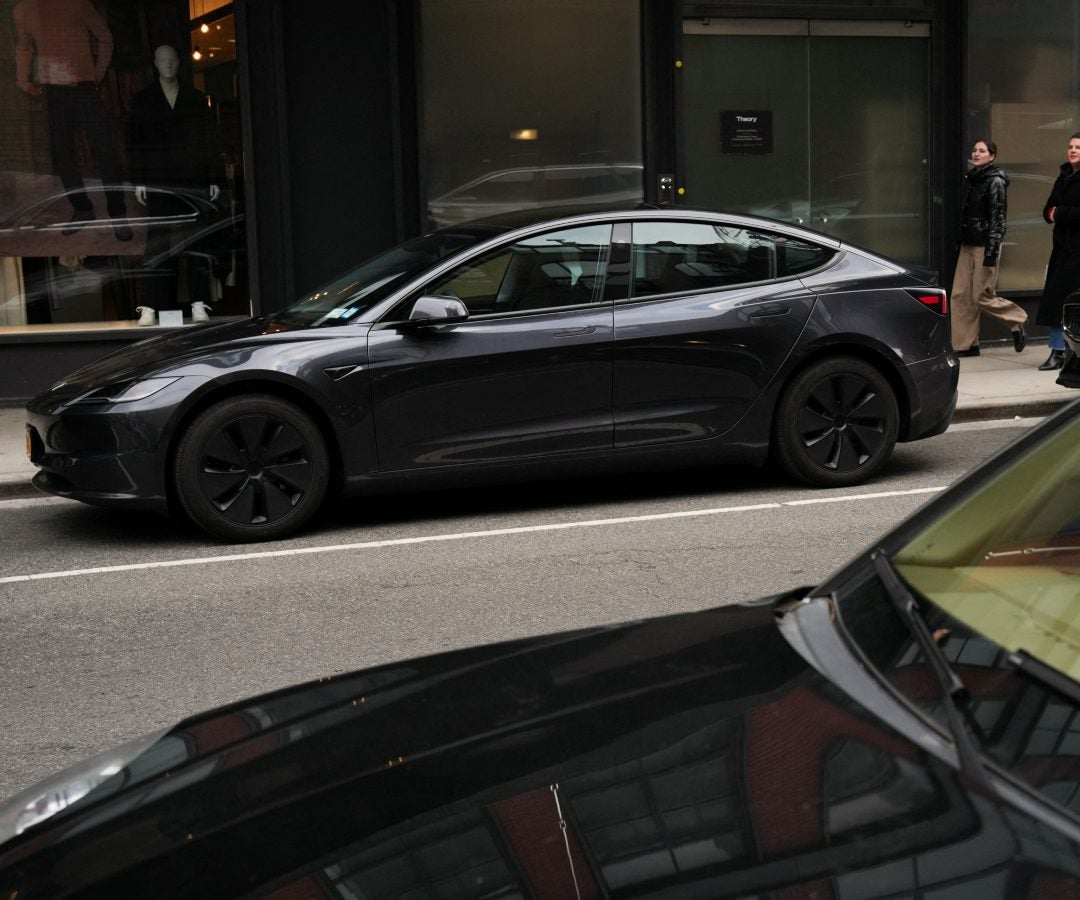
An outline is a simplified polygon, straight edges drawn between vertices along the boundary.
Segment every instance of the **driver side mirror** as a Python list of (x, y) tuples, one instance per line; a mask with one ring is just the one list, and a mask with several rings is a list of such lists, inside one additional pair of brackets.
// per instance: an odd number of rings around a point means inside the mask
[(409, 323), (418, 326), (449, 324), (467, 320), (469, 316), (468, 309), (460, 299), (444, 296), (427, 295), (419, 297), (413, 305), (409, 315)]

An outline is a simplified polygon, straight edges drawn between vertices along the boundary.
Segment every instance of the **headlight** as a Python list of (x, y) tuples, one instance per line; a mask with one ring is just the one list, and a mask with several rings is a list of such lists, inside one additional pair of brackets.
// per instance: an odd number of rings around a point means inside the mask
[(108, 751), (53, 775), (0, 804), (0, 845), (33, 826), (50, 818), (76, 803), (117, 775), (121, 775), (129, 764), (156, 743), (169, 731), (165, 728)]
[(179, 379), (180, 375), (170, 377), (158, 377), (120, 382), (95, 389), (71, 401), (69, 405), (80, 404), (99, 404), (129, 402), (144, 399), (158, 392)]

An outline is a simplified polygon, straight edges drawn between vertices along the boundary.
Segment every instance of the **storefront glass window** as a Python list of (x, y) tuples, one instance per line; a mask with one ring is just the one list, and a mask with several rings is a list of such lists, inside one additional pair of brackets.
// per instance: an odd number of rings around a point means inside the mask
[(639, 3), (626, 0), (425, 0), (421, 7), (423, 199), (426, 203), (426, 227), (437, 227), (517, 209), (640, 200), (643, 195)]
[(860, 21), (817, 19), (744, 18), (684, 19), (683, 65), (686, 202), (690, 205), (721, 208), (800, 224), (902, 260), (925, 265), (929, 260), (929, 75), (930, 29), (926, 23), (883, 19)]
[(188, 324), (210, 317), (248, 314), (242, 196), (236, 41), (232, 3), (195, 0), (0, 0), (0, 40), (10, 51), (0, 55), (0, 336), (31, 331), (84, 331)]
[(1080, 130), (1077, 73), (1080, 69), (1080, 1), (1046, 3), (1039, 0), (969, 0), (967, 71), (968, 90), (964, 153), (979, 138), (989, 138), (998, 144), (998, 162), (1009, 174), (1007, 233), (1002, 253), (999, 287), (1005, 290), (1041, 290), (1051, 247), (1051, 227), (1042, 220), (1042, 209), (1064, 157), (1070, 134)]

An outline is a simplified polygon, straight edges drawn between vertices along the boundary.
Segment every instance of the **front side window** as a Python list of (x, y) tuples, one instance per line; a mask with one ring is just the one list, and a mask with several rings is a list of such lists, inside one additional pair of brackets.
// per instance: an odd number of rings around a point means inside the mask
[(775, 234), (727, 225), (686, 222), (640, 222), (633, 226), (633, 296), (638, 297), (689, 291), (722, 288), (794, 275), (821, 266), (832, 256), (832, 251), (806, 242)]
[(491, 313), (508, 313), (579, 306), (601, 301), (603, 294), (603, 283), (611, 236), (611, 226), (606, 224), (566, 229), (528, 238), (472, 260), (425, 288), (427, 293), (458, 298), (464, 302), (471, 315)]
[(232, 2), (208, 0), (163, 17), (161, 5), (142, 0), (75, 0), (60, 4), (37, 0), (6, 3), (0, 31), (9, 49), (9, 87), (2, 102), (5, 140), (0, 143), (0, 333), (87, 331), (137, 325), (172, 325), (249, 314), (236, 33)]

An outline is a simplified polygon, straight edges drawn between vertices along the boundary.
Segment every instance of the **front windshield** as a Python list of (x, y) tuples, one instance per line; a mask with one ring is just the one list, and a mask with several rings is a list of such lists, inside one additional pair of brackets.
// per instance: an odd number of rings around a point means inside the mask
[[(1080, 707), (1074, 694), (1017, 668), (1019, 651), (1075, 681), (1080, 679), (1080, 405), (1074, 405), (1061, 423), (997, 471), (975, 491), (937, 515), (890, 558), (896, 571), (911, 590), (923, 619), (964, 688), (960, 702), (980, 753), (1054, 802), (1080, 816)], [(909, 701), (949, 734), (941, 689), (921, 649), (887, 597), (881, 581), (869, 566), (855, 571), (835, 592), (842, 626), (869, 663)]]
[(497, 235), (499, 230), (474, 224), (445, 229), (409, 241), (367, 260), (273, 316), (275, 321), (319, 327), (346, 324), (388, 296), (395, 290), (442, 260)]
[(936, 606), (1009, 651), (1023, 650), (1073, 678), (1080, 680), (1080, 414), (1034, 450), (1022, 456), (990, 484), (934, 522), (895, 555), (892, 562), (907, 583)]

